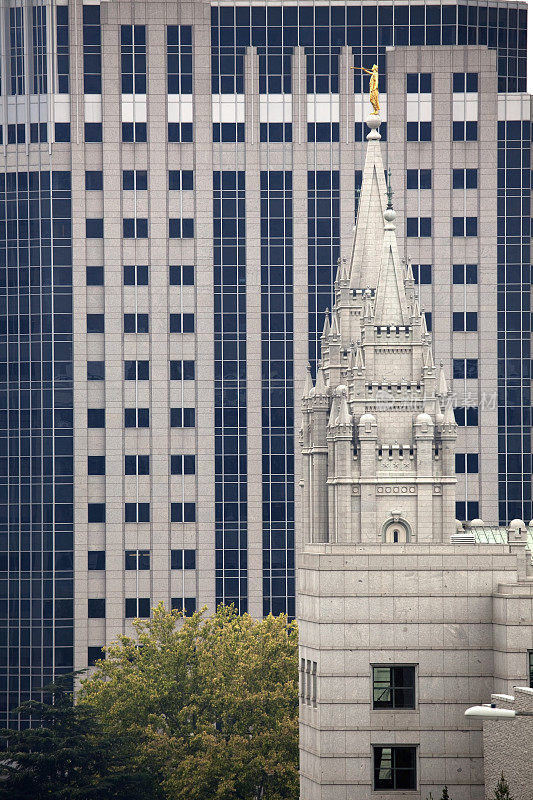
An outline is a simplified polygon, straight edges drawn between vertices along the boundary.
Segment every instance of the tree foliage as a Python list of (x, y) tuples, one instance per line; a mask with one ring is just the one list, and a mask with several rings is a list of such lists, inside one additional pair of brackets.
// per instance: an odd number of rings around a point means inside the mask
[(513, 800), (508, 784), (502, 772), (494, 791), (494, 800)]
[(94, 711), (88, 706), (74, 706), (71, 689), (72, 679), (64, 677), (44, 690), (51, 695), (51, 702), (30, 701), (20, 706), (19, 713), (41, 719), (42, 727), (19, 730), (6, 729), (0, 732), (0, 736), (5, 752), (0, 767), (0, 797), (9, 800), (41, 800), (54, 798), (54, 800), (143, 800), (149, 793), (154, 800), (158, 797), (157, 789), (149, 775), (139, 772), (133, 776), (117, 742), (112, 742), (103, 732)]
[(132, 768), (156, 774), (166, 798), (170, 800), (295, 800), (298, 795), (298, 756), (297, 627), (282, 616), (255, 620), (247, 614), (239, 615), (231, 608), (221, 606), (212, 617), (205, 618), (201, 612), (188, 617), (166, 612), (161, 604), (154, 611), (152, 620), (135, 620), (136, 638), (121, 637), (108, 648), (106, 660), (99, 663), (96, 673), (84, 682), (80, 695), (81, 707), (94, 709), (108, 737), (124, 742), (132, 757)]

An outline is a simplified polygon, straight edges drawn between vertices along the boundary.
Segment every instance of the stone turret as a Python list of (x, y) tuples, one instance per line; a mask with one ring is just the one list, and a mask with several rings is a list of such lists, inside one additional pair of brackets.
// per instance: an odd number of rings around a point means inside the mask
[(366, 121), (370, 129), (358, 211), (350, 259), (339, 258), (335, 287), (335, 302), (330, 314), (327, 310), (321, 339), (322, 357), (315, 388), (307, 377), (304, 396), (304, 440), (304, 531), (307, 542), (374, 542), (387, 540), (393, 505), (395, 537), (399, 530), (406, 540), (423, 542), (448, 540), (455, 529), (455, 496), (454, 451), (456, 427), (443, 366), (436, 375), (430, 337), (416, 296), (412, 267), (399, 259), (391, 186), (386, 183), (380, 146), (379, 117), (372, 116)]

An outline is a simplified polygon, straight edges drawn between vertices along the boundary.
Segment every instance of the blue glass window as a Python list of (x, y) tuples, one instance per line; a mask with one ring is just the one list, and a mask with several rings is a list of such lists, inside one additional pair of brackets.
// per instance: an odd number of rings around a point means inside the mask
[(412, 264), (413, 275), (415, 282), (420, 285), (427, 285), (431, 284), (432, 280), (432, 264)]
[(124, 521), (127, 523), (145, 523), (150, 522), (150, 504), (146, 502), (125, 502), (125, 516)]
[(196, 504), (193, 502), (173, 502), (171, 505), (171, 522), (196, 522)]
[(244, 123), (233, 123), (228, 122), (224, 123), (213, 123), (213, 142), (245, 142), (245, 127)]
[(84, 94), (101, 94), (101, 39), (100, 16), (100, 5), (83, 5), (83, 58), (84, 80)]
[(173, 549), (171, 552), (171, 569), (196, 569), (196, 551), (192, 549), (187, 549), (183, 550), (179, 549)]
[(194, 333), (194, 313), (180, 313), (178, 314), (170, 314), (170, 333)]
[(170, 409), (170, 426), (173, 428), (195, 428), (195, 408), (184, 408), (178, 407)]
[(431, 189), (432, 185), (432, 173), (431, 169), (407, 169), (407, 189)]
[(172, 360), (170, 363), (170, 380), (195, 380), (195, 362), (192, 360)]
[(169, 190), (191, 190), (194, 188), (193, 181), (193, 170), (169, 170)]
[(167, 30), (167, 68), (168, 94), (192, 94), (192, 27), (187, 25), (168, 25)]
[(103, 238), (104, 232), (103, 222), (103, 218), (94, 218), (90, 219), (86, 219), (86, 238)]
[(68, 6), (62, 6), (56, 5), (56, 39), (57, 61), (57, 89), (59, 94), (69, 94), (69, 73), (70, 69), (69, 58), (69, 13)]
[(171, 455), (171, 474), (185, 475), (186, 474), (195, 474), (195, 455)]
[(453, 284), (477, 284), (478, 280), (477, 273), (477, 264), (454, 264), (452, 270)]
[(149, 360), (124, 360), (124, 380), (149, 380)]
[(87, 314), (87, 333), (104, 333), (104, 314)]
[(169, 238), (194, 238), (194, 219), (190, 218), (175, 218), (169, 220)]
[(89, 191), (98, 190), (103, 190), (103, 172), (100, 170), (85, 170), (85, 189)]
[(87, 361), (87, 381), (97, 381), (105, 379), (105, 361)]
[(24, 30), (23, 8), (20, 6), (9, 8), (10, 30), (10, 45), (11, 53), (10, 64), (11, 86), (11, 95), (21, 95), (25, 93), (24, 45)]
[(124, 285), (148, 285), (149, 273), (148, 265), (124, 265)]
[(123, 218), (123, 238), (148, 238), (148, 218)]
[(105, 428), (105, 408), (89, 408), (87, 412), (87, 424), (88, 428)]
[(407, 141), (431, 141), (432, 135), (432, 123), (427, 121), (425, 122), (406, 122), (406, 135)]
[(121, 88), (123, 94), (146, 94), (146, 71), (147, 67), (146, 60), (146, 25), (121, 25), (121, 65), (122, 79)]
[(174, 123), (168, 122), (168, 142), (193, 142), (193, 123)]
[(45, 94), (47, 90), (47, 8), (44, 6), (32, 6), (33, 49), (33, 94)]
[(431, 218), (421, 217), (412, 218), (411, 216), (406, 219), (406, 225), (407, 237), (430, 237), (432, 229)]
[(105, 550), (99, 551), (88, 551), (88, 571), (105, 570), (105, 565), (106, 561), (105, 556)]
[(105, 514), (105, 503), (88, 503), (88, 523), (104, 523), (106, 515)]
[(173, 597), (171, 600), (171, 610), (173, 611), (184, 612), (185, 616), (190, 616), (195, 613), (196, 609), (196, 597), (191, 597), (177, 598)]
[(125, 428), (149, 428), (149, 408), (124, 408), (124, 422)]
[(151, 606), (150, 598), (134, 597), (136, 598), (125, 598), (125, 618), (129, 619), (136, 618), (150, 618)]
[(170, 285), (179, 285), (190, 286), (194, 285), (194, 265), (170, 265), (169, 270), (169, 281)]

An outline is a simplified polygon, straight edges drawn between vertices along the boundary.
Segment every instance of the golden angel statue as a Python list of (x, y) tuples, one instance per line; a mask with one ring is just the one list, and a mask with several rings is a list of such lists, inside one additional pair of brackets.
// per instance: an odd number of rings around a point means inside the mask
[(380, 110), (379, 101), (379, 95), (378, 84), (379, 82), (378, 65), (374, 64), (371, 71), (361, 66), (359, 69), (370, 75), (369, 89), (370, 91), (370, 102), (374, 110), (371, 114), (378, 115)]

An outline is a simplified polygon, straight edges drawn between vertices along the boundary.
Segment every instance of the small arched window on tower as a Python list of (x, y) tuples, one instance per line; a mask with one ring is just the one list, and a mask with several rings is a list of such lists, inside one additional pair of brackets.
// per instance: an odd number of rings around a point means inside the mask
[(409, 527), (403, 520), (391, 519), (385, 524), (383, 530), (383, 543), (404, 543), (410, 541), (410, 532)]

